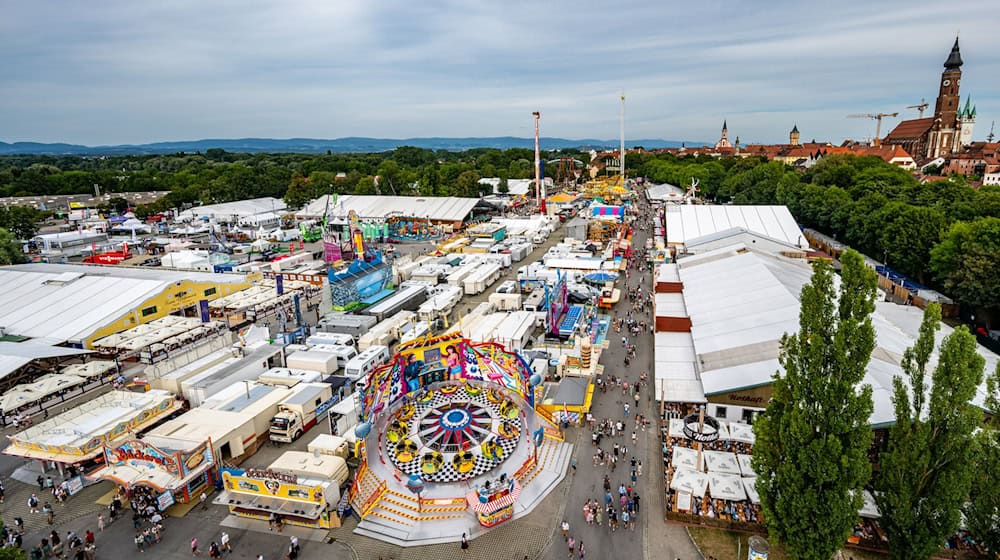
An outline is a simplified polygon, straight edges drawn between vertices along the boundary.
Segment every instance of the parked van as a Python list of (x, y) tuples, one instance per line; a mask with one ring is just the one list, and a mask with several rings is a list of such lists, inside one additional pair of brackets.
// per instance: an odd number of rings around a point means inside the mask
[(350, 360), (345, 367), (345, 376), (349, 378), (352, 382), (356, 382), (365, 377), (380, 366), (385, 364), (389, 361), (390, 356), (388, 347), (380, 345), (373, 345)]

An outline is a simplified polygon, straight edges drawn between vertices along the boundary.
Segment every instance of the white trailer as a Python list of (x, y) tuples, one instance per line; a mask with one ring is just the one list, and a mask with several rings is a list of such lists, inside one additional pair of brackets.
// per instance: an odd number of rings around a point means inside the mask
[(481, 265), (478, 270), (464, 280), (464, 290), (466, 295), (476, 295), (481, 293), (498, 280), (501, 274), (501, 268), (499, 264), (493, 263)]
[(489, 295), (488, 302), (496, 309), (500, 311), (515, 311), (521, 309), (522, 301), (521, 295), (518, 293), (498, 293), (500, 292)]
[(449, 285), (420, 305), (417, 311), (418, 318), (424, 321), (430, 321), (446, 315), (461, 301), (462, 293), (462, 288), (458, 286)]
[(354, 346), (355, 342), (354, 337), (349, 334), (321, 332), (316, 332), (306, 339), (307, 344), (312, 345), (348, 346)]
[(286, 364), (291, 368), (295, 368), (317, 372), (327, 375), (335, 373), (339, 368), (338, 356), (335, 354), (316, 350), (307, 350), (293, 352), (286, 357)]

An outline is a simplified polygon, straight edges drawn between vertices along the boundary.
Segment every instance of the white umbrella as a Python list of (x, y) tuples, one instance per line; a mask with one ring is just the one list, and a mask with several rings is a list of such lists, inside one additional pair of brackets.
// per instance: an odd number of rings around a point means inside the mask
[(709, 491), (712, 498), (734, 501), (746, 500), (747, 496), (740, 476), (716, 473), (710, 473), (708, 476)]
[(694, 449), (683, 447), (678, 445), (673, 447), (672, 461), (672, 465), (675, 469), (682, 468), (696, 470), (700, 470), (703, 462), (699, 462), (698, 452)]
[(753, 455), (745, 454), (738, 454), (737, 457), (742, 476), (747, 477), (755, 477), (757, 476), (755, 472), (752, 467), (751, 460)]
[(736, 454), (731, 452), (726, 452), (706, 450), (703, 453), (708, 470), (713, 473), (722, 473), (727, 474), (740, 475), (740, 469), (737, 460)]
[(708, 484), (709, 480), (708, 476), (704, 473), (689, 469), (675, 469), (674, 475), (670, 483), (670, 488), (679, 492), (687, 492), (698, 497), (704, 497)]
[(743, 478), (742, 483), (749, 500), (754, 504), (759, 504), (760, 500), (759, 495), (756, 488), (756, 477), (751, 477), (747, 478)]
[(873, 519), (880, 518), (881, 516), (872, 494), (865, 489), (863, 492), (863, 504), (859, 511), (859, 516)]
[(729, 425), (730, 440), (753, 444), (755, 441), (755, 435), (751, 425), (735, 422), (731, 422)]
[(668, 432), (670, 437), (679, 438), (685, 438), (684, 429), (684, 420), (677, 418), (671, 418), (669, 422), (669, 430)]

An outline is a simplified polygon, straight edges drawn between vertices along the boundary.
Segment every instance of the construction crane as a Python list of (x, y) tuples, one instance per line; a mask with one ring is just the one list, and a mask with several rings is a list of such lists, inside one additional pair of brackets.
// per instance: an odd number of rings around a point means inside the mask
[(881, 125), (883, 117), (897, 117), (899, 113), (895, 112), (896, 113), (858, 114), (852, 114), (847, 116), (847, 118), (867, 118), (877, 120), (877, 125), (875, 138), (873, 144), (876, 147), (881, 145)]
[(923, 118), (924, 112), (929, 106), (923, 97), (920, 104), (916, 105), (907, 106), (906, 109), (917, 109), (919, 112), (919, 118)]

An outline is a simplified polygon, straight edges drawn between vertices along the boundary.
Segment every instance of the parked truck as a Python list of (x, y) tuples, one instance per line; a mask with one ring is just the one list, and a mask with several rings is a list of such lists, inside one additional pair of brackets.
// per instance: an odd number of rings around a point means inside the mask
[(326, 417), (330, 407), (339, 400), (339, 395), (334, 397), (331, 385), (326, 383), (305, 383), (296, 386), (297, 392), (279, 404), (277, 413), (272, 418), (269, 432), (271, 441), (290, 443), (307, 431), (320, 420)]

